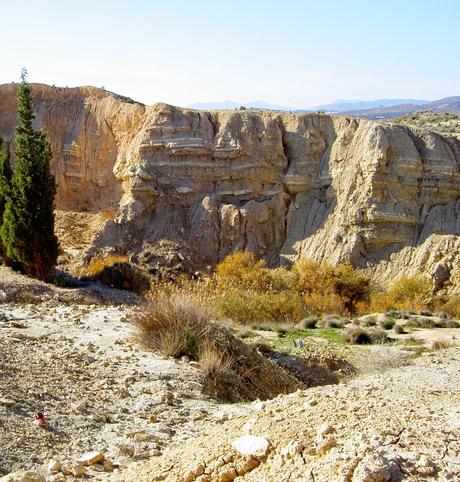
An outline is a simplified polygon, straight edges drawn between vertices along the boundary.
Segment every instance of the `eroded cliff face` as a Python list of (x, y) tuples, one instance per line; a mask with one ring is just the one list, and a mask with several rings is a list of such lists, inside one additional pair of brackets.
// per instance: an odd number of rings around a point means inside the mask
[[(107, 222), (92, 250), (112, 250), (137, 254), (165, 239), (187, 248), (190, 263), (196, 267), (212, 265), (231, 251), (246, 249), (267, 260), (272, 265), (301, 256), (353, 264), (368, 269), (384, 280), (404, 272), (425, 271), (459, 278), (457, 262), (460, 245), (460, 141), (429, 132), (354, 119), (317, 114), (289, 114), (270, 112), (236, 111), (205, 112), (182, 109), (163, 104), (147, 107), (103, 91), (90, 88), (68, 89), (34, 86), (33, 91), (38, 123), (50, 134), (55, 151), (54, 168), (58, 181), (57, 206), (62, 209), (116, 211), (115, 220)], [(0, 86), (0, 136), (11, 134), (15, 121), (15, 86)]]

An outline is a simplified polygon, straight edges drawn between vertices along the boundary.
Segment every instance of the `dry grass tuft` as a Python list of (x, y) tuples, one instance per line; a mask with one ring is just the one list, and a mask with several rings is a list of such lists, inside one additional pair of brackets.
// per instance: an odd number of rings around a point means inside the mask
[(431, 345), (432, 350), (440, 350), (450, 348), (454, 346), (454, 342), (452, 340), (445, 338), (439, 338), (441, 339), (434, 340)]
[(142, 340), (145, 345), (160, 352), (164, 355), (174, 357), (189, 356), (192, 360), (197, 360), (200, 352), (200, 346), (209, 335), (210, 328), (209, 319), (209, 313), (203, 308), (198, 307), (192, 298), (182, 295), (173, 295), (159, 294), (138, 317), (136, 322), (140, 330)]
[(261, 355), (257, 350), (232, 335), (227, 329), (212, 322), (213, 312), (209, 305), (193, 295), (162, 292), (153, 298), (143, 313), (139, 315), (136, 321), (143, 344), (165, 355), (178, 358), (185, 356), (197, 361), (206, 375), (208, 391), (217, 398), (227, 401), (253, 400), (257, 398), (264, 399), (292, 391), (298, 388), (298, 381)]

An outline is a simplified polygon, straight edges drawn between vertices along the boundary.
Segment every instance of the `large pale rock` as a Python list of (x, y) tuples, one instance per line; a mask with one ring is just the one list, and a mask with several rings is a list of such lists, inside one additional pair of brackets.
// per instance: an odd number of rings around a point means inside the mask
[[(57, 205), (58, 209), (103, 210), (113, 214), (98, 235), (90, 255), (113, 250), (139, 256), (146, 245), (155, 246), (166, 240), (180, 252), (187, 251), (189, 264), (196, 269), (214, 264), (227, 254), (237, 250), (250, 250), (273, 265), (305, 256), (337, 262), (350, 262), (367, 270), (382, 282), (403, 272), (407, 274), (423, 272), (434, 276), (438, 287), (460, 281), (460, 141), (430, 132), (356, 119), (320, 114), (291, 114), (275, 112), (235, 111), (201, 112), (158, 103), (148, 107), (103, 90), (88, 87), (65, 89), (33, 84), (32, 89), (37, 116), (36, 123), (49, 133), (54, 149), (53, 167), (58, 183)], [(0, 137), (11, 137), (16, 121), (17, 85), (2, 85), (0, 89)]]
[(241, 454), (245, 456), (257, 458), (261, 458), (265, 457), (268, 453), (270, 449), (270, 442), (266, 438), (259, 436), (249, 435), (245, 435), (240, 437), (232, 442), (233, 447)]

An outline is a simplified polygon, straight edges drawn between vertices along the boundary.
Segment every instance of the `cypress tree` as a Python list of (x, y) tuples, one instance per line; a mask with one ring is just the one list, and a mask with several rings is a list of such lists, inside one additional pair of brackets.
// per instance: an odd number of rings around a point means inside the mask
[[(12, 171), (10, 163), (10, 157), (9, 146), (8, 142), (4, 141), (0, 138), (0, 229), (3, 222), (3, 216), (5, 209), (5, 207), (9, 193), (12, 175)], [(4, 250), (3, 245), (0, 237), (0, 257), (4, 258)]]
[(54, 198), (56, 191), (55, 179), (50, 170), (50, 162), (52, 158), (52, 149), (48, 138), (44, 132), (33, 128), (34, 116), (31, 89), (26, 80), (27, 71), (23, 70), (21, 76), (22, 80), (19, 90), (18, 115), (19, 124), (16, 129), (15, 142), (15, 162), (10, 191), (6, 202), (2, 228), (0, 233), (8, 264), (26, 274), (45, 281), (51, 280), (58, 253), (58, 242), (54, 232)]

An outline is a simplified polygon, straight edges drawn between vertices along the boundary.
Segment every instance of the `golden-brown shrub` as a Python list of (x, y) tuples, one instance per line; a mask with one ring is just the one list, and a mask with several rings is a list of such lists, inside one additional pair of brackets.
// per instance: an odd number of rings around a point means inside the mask
[(215, 300), (216, 306), (222, 316), (244, 324), (259, 322), (290, 323), (296, 323), (305, 317), (307, 313), (306, 309), (301, 297), (297, 293), (293, 293), (286, 291), (277, 292), (268, 290), (263, 292), (233, 289), (220, 292), (216, 296)]
[(270, 269), (266, 268), (264, 260), (256, 260), (253, 254), (249, 252), (238, 252), (226, 256), (224, 260), (217, 265), (215, 275), (217, 284), (222, 288), (243, 288), (260, 290), (269, 289), (271, 285)]
[(451, 316), (457, 318), (455, 319), (460, 319), (460, 295), (453, 295), (445, 302), (441, 304), (439, 308), (443, 311), (447, 313)]
[(432, 295), (432, 289), (430, 281), (427, 277), (420, 275), (414, 276), (406, 276), (398, 279), (391, 283), (385, 292), (380, 292), (374, 293), (371, 297), (370, 312), (384, 312), (392, 309), (397, 310), (419, 311), (429, 306)]
[(348, 264), (340, 264), (335, 267), (325, 262), (319, 262), (309, 259), (301, 259), (294, 264), (292, 271), (296, 277), (296, 289), (304, 294), (304, 299), (311, 313), (315, 308), (318, 313), (356, 313), (359, 305), (368, 301), (371, 290), (370, 278)]
[(345, 300), (346, 299), (330, 291), (326, 292), (313, 291), (304, 295), (303, 299), (305, 303), (308, 313), (315, 314), (337, 314), (344, 315), (348, 312), (346, 308)]
[(103, 258), (96, 258), (91, 260), (90, 263), (81, 270), (80, 276), (86, 276), (90, 277), (95, 276), (103, 271), (105, 267), (109, 267), (117, 263), (126, 263), (129, 259), (125, 256), (117, 256), (113, 255), (111, 256), (107, 256)]

